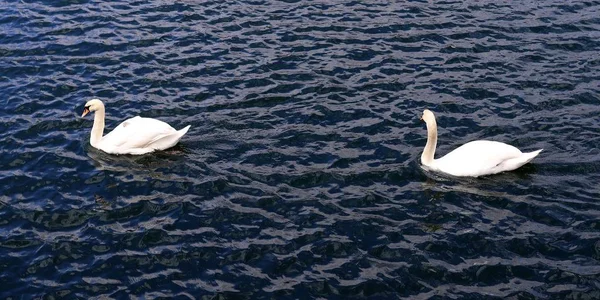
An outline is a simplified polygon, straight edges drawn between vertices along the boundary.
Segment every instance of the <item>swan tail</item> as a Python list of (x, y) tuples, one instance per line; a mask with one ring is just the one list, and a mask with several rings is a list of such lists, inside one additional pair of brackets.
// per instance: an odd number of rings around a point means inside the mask
[(177, 131), (180, 137), (181, 137), (186, 134), (189, 129), (190, 129), (191, 125), (189, 125)]
[(509, 159), (501, 163), (498, 167), (499, 167), (495, 173), (514, 170), (528, 163), (529, 162), (539, 154), (543, 149), (539, 149), (541, 150), (532, 151), (534, 152), (523, 153), (519, 156), (511, 159)]
[(525, 159), (525, 162), (522, 164), (526, 164), (527, 163), (537, 156), (543, 149), (540, 149), (532, 152), (524, 153), (523, 154), (521, 157)]
[(152, 142), (151, 148), (155, 150), (164, 150), (171, 147), (175, 146), (179, 141), (187, 132), (190, 129), (191, 125), (189, 125), (173, 133), (162, 137)]

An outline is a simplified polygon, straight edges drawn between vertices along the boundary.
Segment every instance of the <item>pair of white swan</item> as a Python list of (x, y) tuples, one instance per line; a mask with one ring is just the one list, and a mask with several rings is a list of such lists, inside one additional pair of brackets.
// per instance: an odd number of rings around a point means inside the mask
[[(461, 146), (439, 159), (434, 159), (437, 142), (437, 126), (434, 114), (430, 110), (425, 110), (421, 119), (426, 122), (428, 134), (427, 143), (421, 157), (421, 164), (429, 170), (441, 172), (456, 176), (466, 176), (475, 177), (513, 170), (518, 168), (530, 161), (542, 151), (542, 149), (524, 154), (518, 149), (510, 145), (493, 141), (479, 140), (470, 142)], [(178, 131), (166, 123), (152, 118), (133, 117), (123, 122), (107, 135), (103, 136), (105, 115), (104, 103), (96, 98), (86, 102), (82, 117), (91, 112), (96, 112), (90, 138), (90, 143), (93, 147), (112, 154), (133, 154), (138, 155), (169, 148), (175, 145), (189, 129), (189, 125)]]

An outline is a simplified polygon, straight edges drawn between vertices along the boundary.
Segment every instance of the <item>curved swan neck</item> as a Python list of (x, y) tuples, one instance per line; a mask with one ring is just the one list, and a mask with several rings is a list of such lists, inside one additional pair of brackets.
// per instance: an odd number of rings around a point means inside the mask
[(422, 164), (428, 166), (432, 164), (434, 160), (434, 155), (436, 150), (437, 140), (437, 125), (435, 119), (426, 122), (428, 136), (426, 145), (423, 152), (421, 156), (421, 160)]
[(101, 107), (95, 111), (93, 127), (92, 127), (90, 139), (90, 144), (95, 147), (99, 143), (102, 138), (105, 125), (105, 111), (104, 107)]

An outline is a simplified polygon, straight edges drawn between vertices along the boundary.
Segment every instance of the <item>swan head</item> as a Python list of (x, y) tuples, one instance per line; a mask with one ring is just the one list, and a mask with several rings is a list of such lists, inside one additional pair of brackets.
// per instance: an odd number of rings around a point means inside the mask
[(426, 124), (431, 124), (435, 122), (435, 118), (434, 113), (427, 109), (426, 108), (423, 112), (421, 119), (422, 120), (426, 122)]
[(98, 99), (93, 99), (86, 102), (81, 118), (82, 117), (83, 117), (89, 113), (92, 112), (102, 109), (104, 109), (104, 105), (102, 101)]

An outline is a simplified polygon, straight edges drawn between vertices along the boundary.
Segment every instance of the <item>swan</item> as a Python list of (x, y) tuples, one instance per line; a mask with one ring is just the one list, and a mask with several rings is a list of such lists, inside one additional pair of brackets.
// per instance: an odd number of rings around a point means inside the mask
[(442, 157), (438, 159), (434, 159), (437, 142), (437, 126), (435, 117), (432, 111), (425, 109), (421, 118), (425, 121), (428, 135), (427, 142), (421, 157), (421, 162), (424, 167), (432, 171), (438, 171), (455, 176), (475, 177), (494, 174), (517, 169), (530, 161), (540, 153), (543, 149), (538, 150), (531, 152), (523, 153), (516, 147), (503, 143), (495, 141), (481, 140), (472, 141), (461, 146)]
[(81, 118), (91, 112), (95, 112), (94, 121), (90, 138), (90, 143), (93, 147), (110, 154), (128, 154), (139, 155), (159, 150), (163, 150), (174, 146), (189, 129), (189, 125), (180, 130), (176, 130), (168, 124), (162, 121), (151, 118), (144, 118), (137, 116), (126, 120), (120, 124), (112, 131), (103, 137), (105, 122), (105, 107), (102, 101), (98, 99), (93, 99), (86, 102)]

